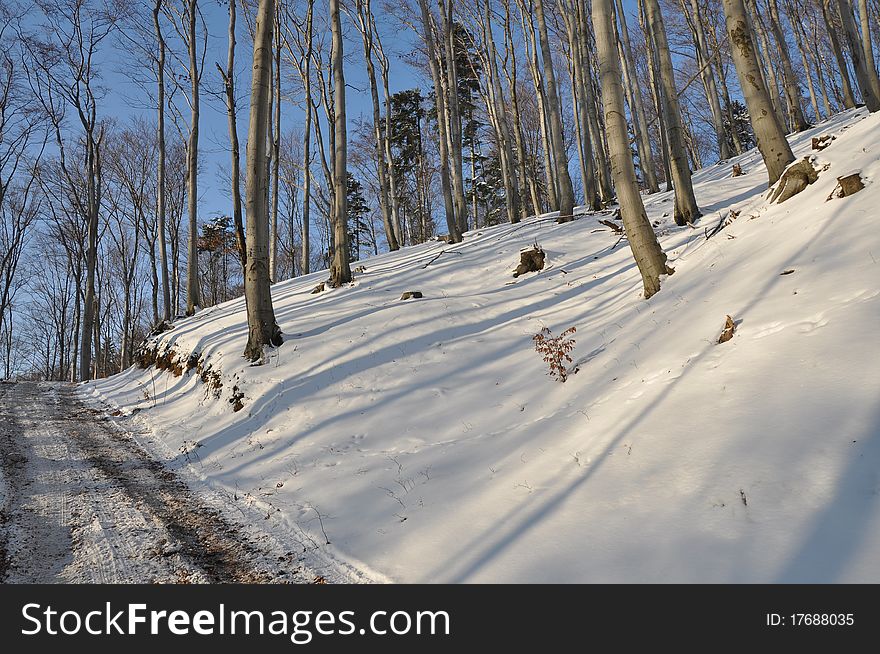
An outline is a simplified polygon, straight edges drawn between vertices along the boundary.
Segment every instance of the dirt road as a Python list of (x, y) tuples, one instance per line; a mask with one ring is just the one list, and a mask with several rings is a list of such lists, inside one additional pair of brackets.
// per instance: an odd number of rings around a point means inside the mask
[(0, 581), (11, 583), (304, 583), (313, 582), (315, 578), (299, 565), (293, 553), (270, 552), (254, 534), (229, 521), (197, 497), (187, 486), (103, 414), (82, 404), (69, 384), (0, 383)]

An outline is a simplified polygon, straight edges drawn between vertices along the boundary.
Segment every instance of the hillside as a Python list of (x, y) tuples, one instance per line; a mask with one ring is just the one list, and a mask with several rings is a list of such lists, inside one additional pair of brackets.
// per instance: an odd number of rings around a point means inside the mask
[[(247, 333), (243, 299), (204, 310), (155, 338), (159, 354), (183, 367), (192, 354), (204, 374), (139, 368), (80, 387), (94, 401), (117, 407), (144, 431), (143, 444), (176, 467), (187, 468), (193, 482), (228, 494), (230, 511), (304, 547), (330, 579), (425, 582), (880, 582), (880, 351), (875, 332), (880, 320), (880, 231), (876, 222), (880, 197), (880, 117), (861, 110), (844, 114), (792, 138), (796, 154), (830, 165), (808, 189), (780, 206), (766, 203), (766, 172), (756, 151), (695, 174), (695, 192), (705, 215), (694, 229), (672, 224), (670, 192), (645, 198), (675, 271), (647, 302), (627, 244), (590, 214), (560, 226), (547, 216), (469, 233), (462, 244), (429, 243), (366, 260), (351, 287), (309, 294), (326, 272), (277, 283), (272, 294), (285, 343), (254, 368), (241, 357)], [(575, 373), (563, 384), (551, 379), (531, 339), (545, 325), (555, 334), (575, 325)], [(512, 278), (520, 250), (538, 242), (548, 255), (544, 270)], [(839, 175), (860, 169), (867, 188), (854, 196), (827, 200)], [(812, 154), (809, 139), (828, 133), (838, 137), (826, 150)], [(738, 322), (732, 341), (716, 344), (727, 314)], [(705, 237), (732, 208), (740, 216), (712, 238)], [(398, 300), (404, 291), (421, 291), (423, 299)], [(746, 175), (731, 178), (731, 164), (740, 163)]]

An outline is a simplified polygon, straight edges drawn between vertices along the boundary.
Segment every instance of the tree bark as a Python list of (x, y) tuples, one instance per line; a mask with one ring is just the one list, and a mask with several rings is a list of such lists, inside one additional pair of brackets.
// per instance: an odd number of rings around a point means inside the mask
[(488, 89), (486, 97), (487, 111), (495, 128), (505, 194), (506, 212), (510, 223), (518, 223), (520, 219), (520, 201), (519, 189), (514, 169), (513, 152), (504, 103), (503, 92), (498, 71), (497, 52), (492, 32), (491, 11), (489, 0), (484, 0), (484, 9), (481, 23), (486, 50), (484, 57), (485, 65), (489, 75)]
[(419, 0), (423, 30), (423, 36), (425, 44), (429, 68), (435, 91), (435, 101), (437, 113), (438, 137), (440, 156), (440, 173), (448, 233), (448, 242), (453, 243), (461, 242), (462, 238), (459, 223), (456, 219), (450, 176), (450, 165), (448, 125), (444, 95), (444, 86), (438, 64), (439, 53), (434, 36), (434, 30), (433, 21), (427, 6), (427, 0)]
[(448, 132), (452, 168), (451, 173), (456, 217), (460, 232), (468, 231), (468, 206), (465, 193), (463, 173), (462, 136), (455, 53), (455, 35), (453, 17), (453, 0), (437, 0), (443, 27), (443, 40), (445, 51), (445, 66), (441, 66), (441, 71), (445, 71), (444, 81), (446, 85)]
[(274, 75), (274, 128), (271, 132), (272, 138), (272, 150), (271, 154), (272, 170), (272, 192), (270, 247), (269, 258), (269, 276), (272, 283), (278, 281), (277, 259), (279, 236), (278, 232), (279, 216), (280, 149), (281, 129), (281, 43), (280, 26), (281, 18), (276, 6), (274, 22), (274, 34), (275, 38), (274, 65), (273, 71)]
[(374, 146), (379, 185), (379, 204), (387, 243), (391, 252), (399, 249), (399, 245), (393, 219), (388, 177), (387, 173), (385, 136), (383, 132), (383, 128), (373, 56), (375, 32), (373, 27), (374, 23), (370, 0), (356, 0), (358, 24), (362, 39), (367, 76), (369, 81), (373, 115), (373, 137), (375, 142)]
[[(626, 16), (622, 4), (622, 0), (616, 0), (616, 13), (619, 26), (619, 34), (623, 55), (623, 75), (634, 123), (634, 129), (637, 134), (637, 143), (644, 180), (650, 193), (654, 193), (659, 191), (652, 151), (651, 150), (650, 137), (641, 89), (636, 78), (634, 61)], [(583, 5), (583, 0), (578, 0), (579, 4)]]
[(330, 272), (330, 283), (332, 287), (339, 287), (352, 281), (352, 276), (349, 261), (347, 218), (347, 139), (346, 116), (346, 93), (343, 66), (344, 62), (342, 29), (340, 13), (340, 0), (330, 0), (332, 43), (332, 60), (334, 91), (334, 123), (333, 127), (334, 141), (334, 171), (333, 180), (335, 185), (333, 212), (334, 249)]
[[(880, 97), (875, 93), (872, 78), (868, 70), (868, 62), (865, 61), (864, 52), (856, 25), (850, 0), (837, 0), (838, 7), (843, 27), (850, 49), (850, 54), (854, 69), (857, 82), (865, 104), (870, 112), (880, 111)], [(872, 69), (874, 62), (870, 62)]]
[(247, 265), (245, 273), (245, 289), (249, 334), (244, 356), (254, 362), (262, 360), (264, 346), (271, 345), (279, 346), (282, 341), (281, 332), (276, 322), (272, 305), (268, 261), (269, 251), (268, 173), (266, 165), (267, 134), (270, 120), (269, 111), (273, 28), (275, 4), (274, 0), (260, 0), (255, 25), (254, 47), (250, 115), (247, 149), (247, 182), (246, 186), (247, 216)]
[(599, 61), (605, 119), (613, 175), (626, 236), (642, 277), (644, 297), (649, 298), (660, 290), (661, 276), (673, 273), (661, 248), (646, 214), (639, 190), (629, 144), (629, 136), (625, 116), (625, 111), (611, 5), (611, 0), (592, 0), (592, 15)]
[(722, 0), (726, 19), (726, 28), (730, 41), (731, 52), (746, 102), (759, 150), (767, 168), (770, 186), (775, 183), (789, 164), (794, 161), (794, 156), (786, 139), (784, 130), (777, 114), (773, 109), (769, 94), (761, 76), (760, 65), (757, 59), (755, 46), (749, 27), (746, 10), (743, 0)]
[(200, 73), (198, 69), (196, 35), (197, 9), (197, 0), (187, 0), (189, 72), (191, 88), (191, 118), (190, 131), (187, 149), (187, 184), (189, 231), (187, 269), (187, 315), (192, 315), (200, 307), (198, 269), (198, 149), (199, 139), (199, 85)]
[(870, 9), (866, 0), (858, 0), (860, 22), (861, 28), (861, 42), (863, 50), (863, 56), (873, 91), (875, 97), (880, 98), (880, 77), (874, 59), (871, 31)]
[(831, 3), (835, 0), (818, 0), (821, 6), (824, 21), (826, 25), (826, 29), (834, 56), (838, 66), (838, 70), (841, 78), (844, 104), (845, 108), (850, 109), (855, 107), (856, 103), (847, 66), (840, 43), (834, 18), (834, 14)]
[(783, 33), (779, 16), (777, 0), (767, 0), (769, 9), (769, 15), (771, 30), (776, 41), (782, 64), (785, 98), (791, 125), (799, 132), (808, 128), (809, 124), (805, 117), (801, 103), (801, 95), (799, 86), (795, 77), (788, 46)]
[(234, 83), (235, 72), (236, 22), (236, 3), (232, 0), (229, 4), (229, 19), (227, 65), (225, 71), (217, 65), (224, 83), (231, 151), (231, 172), (230, 181), (232, 198), (233, 222), (242, 270), (246, 270), (247, 262), (247, 251), (242, 214), (242, 205), (240, 187), (240, 146), (237, 127), (237, 116)]
[(313, 108), (311, 90), (311, 64), (313, 45), (313, 18), (314, 0), (308, 0), (305, 31), (306, 45), (304, 61), (304, 73), (303, 77), (306, 105), (306, 116), (303, 140), (303, 217), (302, 256), (301, 267), (304, 274), (310, 274), (310, 227), (311, 187), (311, 131), (313, 119)]
[(163, 320), (170, 321), (172, 312), (169, 273), (168, 268), (166, 238), (166, 178), (165, 114), (165, 83), (164, 76), (165, 68), (166, 48), (160, 25), (159, 18), (163, 0), (156, 0), (153, 11), (153, 22), (159, 50), (157, 61), (157, 143), (158, 151), (157, 174), (157, 212), (159, 251), (162, 282), (163, 308)]
[(658, 1), (654, 0), (645, 0), (650, 29), (657, 50), (662, 88), (661, 98), (662, 116), (666, 130), (675, 195), (674, 220), (678, 226), (693, 223), (701, 214), (694, 195), (689, 164), (682, 134), (682, 120), (670, 51), (668, 46), (665, 28)]
[(556, 222), (567, 222), (573, 220), (574, 200), (573, 188), (569, 170), (569, 163), (564, 141), (563, 129), (560, 104), (557, 88), (548, 33), (544, 13), (543, 0), (536, 0), (535, 4), (546, 85), (547, 107), (558, 196), (558, 206), (559, 216)]
[(723, 115), (713, 70), (710, 61), (703, 23), (703, 18), (698, 0), (690, 0), (690, 13), (689, 15), (684, 0), (681, 0), (682, 9), (691, 27), (696, 55), (696, 62), (700, 72), (712, 116), (720, 160), (729, 159), (731, 155), (723, 119)]

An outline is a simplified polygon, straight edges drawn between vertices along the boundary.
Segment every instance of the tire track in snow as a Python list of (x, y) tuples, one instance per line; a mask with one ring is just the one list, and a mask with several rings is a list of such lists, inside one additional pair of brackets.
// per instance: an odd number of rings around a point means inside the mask
[(234, 583), (309, 582), (315, 580), (292, 553), (269, 552), (252, 537), (200, 500), (175, 474), (153, 458), (127, 434), (112, 427), (106, 414), (84, 407), (76, 398), (73, 385), (24, 383), (0, 384), (0, 580), (9, 583), (180, 583), (207, 582)]

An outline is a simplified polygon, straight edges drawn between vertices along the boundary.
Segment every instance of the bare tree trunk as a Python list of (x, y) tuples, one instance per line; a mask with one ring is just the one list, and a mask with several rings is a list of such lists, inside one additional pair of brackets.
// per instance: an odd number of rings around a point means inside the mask
[(394, 169), (394, 161), (391, 143), (393, 130), (391, 104), (391, 96), (389, 86), (389, 63), (376, 33), (376, 43), (380, 59), (386, 115), (385, 113), (385, 128), (383, 141), (385, 158), (384, 162), (387, 172), (392, 227), (398, 247), (404, 246), (404, 239), (403, 228), (400, 213), (396, 173)]
[(245, 275), (245, 295), (247, 310), (249, 334), (244, 356), (251, 361), (262, 360), (264, 346), (269, 345), (279, 346), (282, 341), (281, 332), (276, 322), (272, 304), (268, 263), (269, 249), (268, 175), (266, 165), (267, 134), (270, 120), (269, 111), (273, 29), (275, 0), (260, 0), (255, 28), (250, 117), (247, 147), (247, 182), (246, 186), (247, 214), (247, 265)]
[(166, 53), (165, 42), (162, 35), (159, 17), (163, 0), (156, 0), (153, 12), (153, 22), (159, 50), (157, 62), (157, 139), (158, 151), (157, 174), (157, 213), (159, 250), (162, 281), (163, 307), (163, 320), (170, 321), (172, 312), (170, 285), (167, 256), (165, 215), (166, 209), (166, 157), (165, 134), (165, 82), (164, 78)]
[(762, 17), (758, 11), (757, 0), (747, 0), (747, 14), (750, 27), (757, 35), (760, 42), (760, 47), (763, 52), (763, 58), (759, 57), (759, 62), (764, 64), (761, 69), (774, 109), (777, 113), (781, 123), (787, 126), (785, 114), (780, 103), (781, 91), (774, 63), (774, 58), (769, 39)]
[(189, 140), (187, 148), (187, 175), (188, 183), (187, 190), (188, 202), (189, 232), (187, 270), (187, 315), (192, 315), (200, 305), (198, 270), (198, 151), (199, 131), (199, 89), (200, 71), (198, 71), (196, 34), (197, 10), (197, 0), (187, 0), (189, 71), (191, 86), (191, 120)]
[(270, 282), (278, 281), (277, 260), (277, 254), (279, 237), (278, 228), (280, 160), (281, 114), (281, 34), (280, 26), (281, 16), (276, 7), (274, 25), (275, 46), (274, 69), (274, 130), (272, 130), (272, 195), (269, 261), (269, 274)]
[(660, 67), (660, 76), (662, 87), (662, 118), (666, 127), (667, 138), (670, 151), (671, 170), (673, 178), (675, 194), (674, 220), (678, 226), (693, 223), (701, 214), (694, 195), (689, 164), (682, 134), (682, 120), (672, 62), (663, 21), (658, 0), (645, 0), (650, 29), (657, 51)]
[[(510, 107), (512, 111), (512, 123), (514, 142), (516, 149), (516, 158), (520, 192), (521, 197), (527, 189), (533, 215), (540, 214), (540, 204), (534, 176), (528, 174), (527, 167), (527, 154), (524, 142), (519, 104), (517, 81), (517, 57), (513, 39), (510, 9), (510, 0), (505, 0), (504, 5), (505, 14), (504, 23), (505, 52), (510, 61), (510, 71), (504, 66), (504, 71), (510, 91)], [(528, 210), (525, 200), (521, 204), (522, 218), (528, 217)]]
[(445, 70), (445, 79), (447, 94), (447, 103), (448, 134), (452, 166), (451, 170), (456, 216), (460, 233), (468, 230), (468, 207), (464, 189), (461, 122), (458, 91), (455, 50), (455, 35), (453, 17), (453, 0), (437, 0), (443, 27), (442, 33), (445, 51), (445, 67), (441, 65), (441, 70)]
[(306, 103), (306, 116), (303, 140), (303, 212), (302, 257), (301, 263), (303, 274), (310, 274), (310, 222), (311, 192), (311, 131), (313, 119), (313, 110), (311, 90), (311, 64), (313, 45), (313, 16), (314, 0), (308, 0), (305, 31), (306, 44), (303, 79)]
[(710, 62), (703, 23), (703, 18), (698, 0), (690, 0), (690, 15), (684, 0), (680, 0), (683, 12), (691, 28), (696, 54), (696, 62), (700, 72), (712, 116), (720, 160), (726, 160), (731, 156), (715, 79), (712, 67)]
[(429, 67), (435, 91), (435, 100), (437, 113), (438, 137), (440, 156), (440, 170), (441, 184), (444, 202), (449, 243), (457, 243), (462, 240), (461, 231), (455, 216), (455, 207), (453, 199), (449, 169), (450, 165), (448, 126), (446, 111), (446, 104), (443, 99), (444, 93), (444, 86), (438, 64), (439, 53), (434, 34), (434, 26), (427, 5), (427, 0), (419, 0), (423, 29), (423, 34)]
[(505, 108), (503, 92), (498, 71), (497, 52), (492, 32), (491, 9), (489, 0), (485, 0), (481, 23), (486, 50), (484, 58), (486, 68), (489, 74), (488, 91), (486, 99), (487, 110), (496, 132), (505, 194), (506, 210), (509, 223), (518, 223), (520, 219), (520, 195), (514, 165), (510, 134)]
[[(880, 111), (880, 97), (875, 93), (872, 78), (868, 70), (868, 63), (864, 58), (864, 52), (853, 14), (852, 6), (849, 0), (836, 0), (845, 34), (850, 47), (849, 51), (855, 72), (856, 79), (865, 104), (870, 112)], [(871, 61), (871, 68), (875, 67)]]
[(801, 95), (799, 86), (795, 78), (787, 43), (783, 34), (779, 16), (777, 0), (767, 0), (769, 9), (769, 18), (771, 30), (776, 41), (782, 64), (785, 96), (790, 122), (796, 131), (802, 131), (808, 128), (809, 124), (805, 117), (801, 103)]
[[(617, 21), (619, 28), (620, 45), (623, 52), (623, 75), (628, 97), (637, 138), (638, 151), (645, 182), (650, 193), (659, 192), (659, 186), (657, 181), (646, 116), (641, 90), (636, 79), (634, 61), (626, 16), (621, 0), (617, 0), (616, 7)], [(580, 10), (585, 13), (582, 8), (583, 0), (578, 0)]]
[(629, 144), (629, 139), (615, 36), (611, 0), (592, 0), (592, 16), (599, 59), (605, 119), (614, 181), (626, 235), (643, 281), (644, 297), (649, 298), (660, 290), (661, 277), (674, 272), (666, 263), (667, 258), (661, 249), (645, 211), (639, 190)]
[(859, 4), (859, 13), (861, 29), (861, 42), (863, 50), (863, 56), (873, 91), (876, 98), (880, 99), (880, 79), (874, 59), (873, 48), (871, 33), (871, 26), (870, 11), (867, 0), (858, 0)]
[(817, 0), (821, 5), (823, 17), (826, 25), (826, 29), (841, 79), (844, 103), (845, 108), (850, 109), (855, 107), (856, 103), (849, 75), (846, 61), (844, 57), (842, 48), (840, 44), (834, 19), (834, 14), (831, 3), (835, 0)]
[(549, 124), (545, 84), (538, 62), (538, 47), (531, 13), (532, 7), (531, 2), (527, 7), (524, 0), (517, 0), (520, 13), (520, 20), (525, 41), (527, 65), (530, 72), (535, 90), (539, 120), (541, 138), (546, 197), (550, 208), (554, 210), (558, 208), (558, 192), (551, 153), (553, 149), (551, 142), (550, 128)]
[(800, 56), (806, 79), (811, 105), (813, 109), (816, 120), (821, 120), (821, 114), (818, 99), (813, 82), (809, 60), (804, 42), (802, 26), (795, 16), (790, 0), (784, 0), (786, 12), (792, 25), (792, 30), (794, 34), (796, 46)]
[(362, 38), (367, 75), (369, 80), (373, 114), (373, 135), (375, 143), (375, 154), (379, 185), (379, 203), (386, 239), (391, 251), (399, 250), (399, 246), (393, 220), (389, 185), (387, 172), (385, 136), (383, 130), (373, 55), (374, 47), (373, 40), (375, 36), (374, 23), (370, 0), (356, 0), (356, 4), (359, 30)]
[[(825, 117), (830, 116), (833, 112), (832, 106), (830, 100), (822, 69), (822, 61), (818, 53), (818, 45), (815, 38), (815, 34), (816, 22), (812, 20), (811, 25), (813, 29), (813, 39), (811, 40), (807, 33), (806, 29), (800, 20), (792, 18), (796, 31), (799, 36), (800, 46), (805, 54), (812, 67), (815, 68)], [(790, 17), (797, 16), (797, 10), (794, 4), (791, 0), (786, 0), (787, 4), (787, 11)], [(817, 113), (817, 119), (821, 120), (822, 115)], [(805, 68), (809, 70), (808, 64), (804, 63)]]
[(663, 119), (663, 90), (660, 81), (660, 69), (658, 51), (650, 27), (645, 0), (638, 0), (640, 11), (640, 19), (646, 47), (647, 67), (649, 83), (652, 93), (658, 128), (664, 175), (666, 182), (666, 191), (673, 190), (673, 185), (666, 125)]
[(544, 14), (543, 0), (536, 0), (535, 4), (546, 85), (547, 107), (555, 168), (556, 184), (558, 191), (558, 204), (559, 216), (556, 222), (567, 222), (573, 220), (574, 198), (572, 183), (568, 166), (568, 157), (565, 147), (560, 105), (552, 59), (549, 37)]
[(337, 288), (352, 281), (349, 257), (347, 221), (347, 142), (346, 119), (346, 94), (343, 67), (343, 37), (340, 13), (340, 0), (330, 0), (332, 43), (332, 62), (334, 86), (334, 175), (333, 179), (335, 184), (333, 215), (334, 249), (330, 272), (330, 285)]
[(95, 322), (95, 280), (97, 260), (98, 223), (100, 200), (100, 156), (99, 152), (101, 137), (95, 138), (94, 132), (87, 128), (86, 137), (87, 157), (86, 161), (87, 179), (88, 239), (86, 255), (86, 282), (83, 311), (80, 350), (80, 381), (88, 381), (92, 372), (92, 339)]
[(786, 139), (784, 130), (777, 114), (773, 110), (768, 91), (760, 74), (760, 65), (757, 59), (755, 46), (750, 30), (745, 6), (743, 0), (723, 0), (727, 32), (730, 40), (731, 52), (741, 85), (760, 152), (767, 168), (770, 186), (775, 184), (787, 166), (794, 161), (794, 156)]
[(230, 181), (232, 198), (233, 220), (242, 271), (246, 270), (247, 262), (247, 252), (242, 214), (242, 205), (240, 187), (240, 147), (237, 128), (237, 116), (234, 83), (235, 74), (236, 18), (236, 2), (230, 1), (229, 8), (228, 48), (226, 71), (216, 64), (224, 83), (231, 151), (231, 176)]
[(583, 22), (581, 3), (576, 0), (565, 7), (563, 13), (571, 55), (571, 69), (573, 104), (573, 111), (578, 139), (584, 190), (584, 204), (595, 211), (602, 208), (596, 178), (596, 169), (593, 153), (594, 146), (591, 135), (589, 116), (589, 100), (592, 94), (592, 86), (589, 79), (584, 77), (590, 73), (589, 67), (584, 65), (586, 58), (583, 50), (586, 46), (581, 35)]

